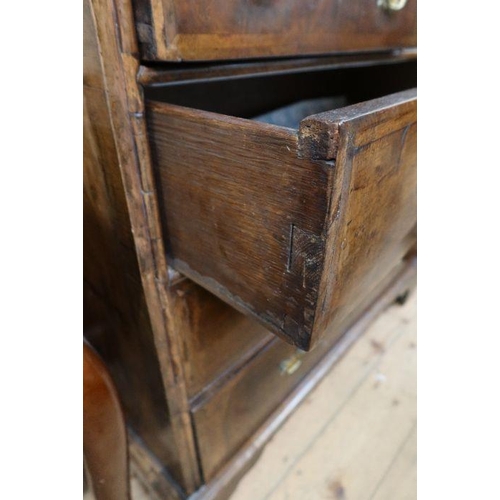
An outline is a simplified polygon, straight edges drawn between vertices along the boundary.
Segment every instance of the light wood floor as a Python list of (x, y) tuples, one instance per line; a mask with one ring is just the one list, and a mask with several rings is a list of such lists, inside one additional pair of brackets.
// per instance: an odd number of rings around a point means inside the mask
[(416, 500), (416, 292), (403, 307), (395, 305), (388, 309), (354, 345), (283, 426), (266, 448), (256, 464), (240, 483), (230, 500)]
[[(308, 397), (268, 444), (259, 460), (240, 483), (230, 500), (416, 500), (416, 292), (404, 306), (392, 306), (373, 324)], [(138, 483), (133, 482), (133, 500), (148, 500)]]

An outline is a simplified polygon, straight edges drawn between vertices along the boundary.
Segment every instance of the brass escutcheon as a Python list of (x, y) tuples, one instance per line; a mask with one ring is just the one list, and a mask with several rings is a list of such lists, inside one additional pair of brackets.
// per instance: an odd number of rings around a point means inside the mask
[(291, 375), (296, 372), (302, 363), (302, 359), (307, 352), (297, 349), (293, 355), (285, 359), (280, 362), (280, 370), (282, 375)]
[(394, 11), (398, 11), (404, 8), (407, 3), (407, 0), (377, 0), (377, 5), (387, 10)]

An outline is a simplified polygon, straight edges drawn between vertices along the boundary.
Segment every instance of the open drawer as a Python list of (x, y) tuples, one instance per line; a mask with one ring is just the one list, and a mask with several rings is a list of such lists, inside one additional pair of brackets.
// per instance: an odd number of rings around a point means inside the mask
[[(236, 308), (255, 317), (273, 332), (304, 350), (309, 350), (329, 325), (342, 324), (414, 248), (416, 237), (416, 88), (393, 92), (414, 83), (414, 65), (402, 66), (276, 77), (272, 80), (250, 79), (148, 89), (148, 123), (167, 252), (171, 265)], [(326, 103), (341, 107), (309, 116), (299, 121), (297, 129), (264, 122), (294, 122), (303, 110), (317, 109)], [(308, 100), (269, 114), (271, 100), (281, 105), (292, 97), (296, 101), (300, 95)], [(243, 118), (216, 113), (217, 108), (226, 113), (229, 106)], [(177, 105), (186, 101), (197, 104), (206, 109), (195, 109)], [(327, 90), (334, 98), (324, 98)]]

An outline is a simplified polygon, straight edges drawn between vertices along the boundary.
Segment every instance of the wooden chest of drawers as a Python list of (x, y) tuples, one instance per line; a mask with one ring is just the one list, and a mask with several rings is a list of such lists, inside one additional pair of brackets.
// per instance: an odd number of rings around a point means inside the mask
[(134, 470), (159, 498), (226, 498), (278, 426), (379, 311), (412, 286), (415, 276), (416, 220), (416, 4), (412, 1), (363, 2), (357, 5), (331, 0), (312, 2), (186, 2), (155, 0), (116, 3), (110, 0), (85, 0), (84, 129), (85, 151), (85, 335), (108, 363), (119, 388), (130, 431), (130, 449)]

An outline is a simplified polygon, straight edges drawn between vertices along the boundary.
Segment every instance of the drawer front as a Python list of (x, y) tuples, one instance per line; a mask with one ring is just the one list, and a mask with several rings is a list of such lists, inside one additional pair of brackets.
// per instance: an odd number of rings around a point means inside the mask
[[(209, 481), (220, 469), (252, 436), (273, 412), (326, 354), (351, 324), (356, 324), (359, 333), (368, 325), (370, 320), (398, 295), (412, 287), (415, 279), (415, 270), (412, 262), (400, 264), (399, 268), (375, 289), (376, 302), (372, 303), (366, 298), (359, 306), (351, 320), (345, 322), (339, 328), (329, 329), (314, 351), (306, 353), (278, 340), (267, 346), (256, 359), (250, 363), (209, 399), (193, 408), (193, 417), (204, 478)], [(342, 351), (348, 343), (347, 338)], [(361, 316), (363, 320), (357, 322)]]
[(215, 60), (266, 57), (381, 50), (416, 46), (416, 0), (365, 0), (354, 2), (335, 0), (251, 0), (237, 0), (229, 2), (222, 0), (134, 0), (138, 37), (142, 47), (143, 58), (154, 60)]
[(273, 335), (254, 319), (239, 312), (203, 288), (189, 280), (185, 279), (173, 286), (173, 292), (181, 305), (178, 309), (177, 321), (182, 334), (184, 373), (188, 397), (192, 398), (196, 396), (217, 379), (223, 377), (243, 364), (259, 350), (273, 339)]
[(416, 90), (410, 90), (306, 118), (297, 130), (160, 103), (151, 103), (148, 111), (150, 131), (169, 260), (173, 266), (239, 310), (255, 317), (268, 329), (304, 350), (309, 350), (329, 326), (341, 323), (401, 261), (415, 242), (416, 208)]
[(318, 291), (318, 300), (312, 335), (313, 339), (338, 318), (346, 317), (354, 310), (360, 298), (370, 292), (402, 258), (414, 251), (416, 242), (417, 201), (416, 196), (417, 175), (416, 160), (417, 142), (416, 89), (414, 89), (350, 107), (309, 117), (301, 122), (299, 154), (312, 158), (334, 159), (338, 174), (334, 182), (332, 204), (328, 220), (328, 227), (324, 251), (323, 272)]
[(259, 427), (314, 364), (314, 360), (308, 360), (309, 356), (317, 357), (317, 351), (305, 354), (297, 349), (276, 339), (273, 343), (268, 346), (253, 363), (239, 373), (211, 399), (193, 411), (193, 418), (203, 473), (206, 480), (210, 480), (218, 471)]

